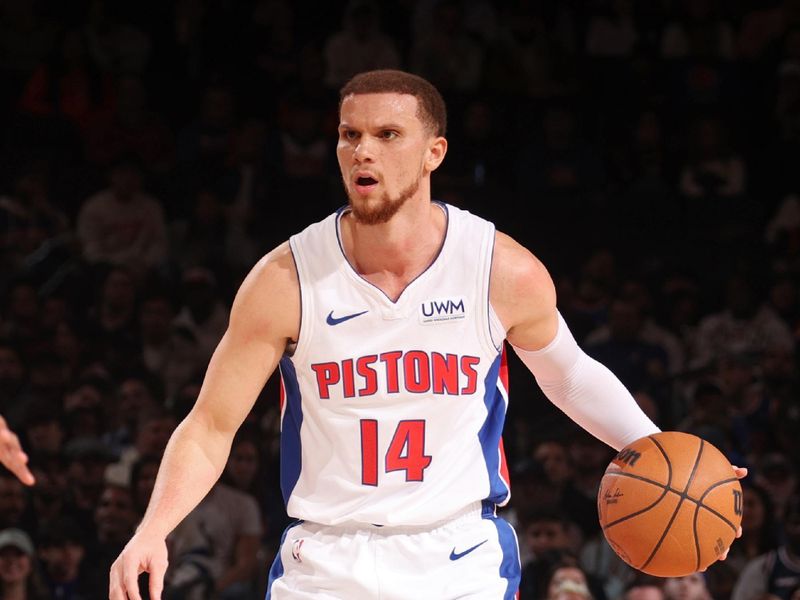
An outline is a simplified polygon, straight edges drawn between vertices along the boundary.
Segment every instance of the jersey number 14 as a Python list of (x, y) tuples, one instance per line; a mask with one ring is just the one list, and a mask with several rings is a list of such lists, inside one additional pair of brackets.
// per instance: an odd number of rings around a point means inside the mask
[[(407, 482), (422, 482), (424, 477), (424, 470), (428, 467), (432, 460), (431, 456), (425, 454), (425, 420), (404, 420), (399, 422), (393, 435), (385, 457), (385, 472), (400, 471), (405, 471)], [(360, 420), (362, 460), (362, 485), (378, 486), (379, 459), (378, 452), (378, 421), (369, 419)]]

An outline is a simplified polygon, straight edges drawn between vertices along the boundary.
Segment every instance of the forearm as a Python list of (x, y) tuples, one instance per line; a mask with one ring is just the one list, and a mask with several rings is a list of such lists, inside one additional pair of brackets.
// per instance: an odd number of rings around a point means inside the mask
[(535, 376), (539, 385), (549, 400), (588, 432), (617, 450), (639, 438), (659, 431), (658, 427), (646, 416), (628, 390), (609, 369), (583, 352), (577, 344), (563, 319), (559, 316), (559, 327), (555, 338), (547, 347), (537, 351), (530, 351), (514, 347), (519, 357)]
[(166, 448), (147, 510), (137, 531), (164, 539), (195, 507), (204, 498), (221, 474), (229, 454), (232, 436), (214, 429), (202, 419), (190, 414), (176, 429)]

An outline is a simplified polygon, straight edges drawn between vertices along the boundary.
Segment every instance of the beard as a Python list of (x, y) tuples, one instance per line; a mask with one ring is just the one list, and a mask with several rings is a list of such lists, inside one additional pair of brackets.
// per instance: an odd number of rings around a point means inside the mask
[(419, 180), (417, 180), (393, 198), (386, 193), (383, 194), (378, 204), (374, 206), (369, 206), (366, 204), (360, 204), (353, 199), (355, 194), (349, 192), (348, 196), (351, 213), (357, 222), (366, 225), (376, 225), (388, 222), (402, 207), (406, 202), (416, 194), (419, 189)]

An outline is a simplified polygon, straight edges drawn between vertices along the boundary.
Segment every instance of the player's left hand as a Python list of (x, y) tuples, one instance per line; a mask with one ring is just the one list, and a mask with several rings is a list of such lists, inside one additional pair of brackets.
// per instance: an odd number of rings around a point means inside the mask
[[(738, 479), (742, 479), (747, 476), (748, 472), (748, 468), (733, 466), (734, 472)], [(728, 548), (719, 558), (718, 560), (725, 560), (727, 557), (730, 548)], [(741, 524), (737, 530), (735, 538), (741, 537), (742, 533), (742, 529)]]

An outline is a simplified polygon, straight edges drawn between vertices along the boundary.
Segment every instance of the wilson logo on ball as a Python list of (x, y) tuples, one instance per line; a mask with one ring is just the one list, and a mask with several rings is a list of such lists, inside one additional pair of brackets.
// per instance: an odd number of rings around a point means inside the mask
[(634, 467), (636, 462), (641, 458), (641, 453), (636, 451), (629, 448), (626, 448), (620, 451), (616, 457), (616, 460), (630, 467)]

